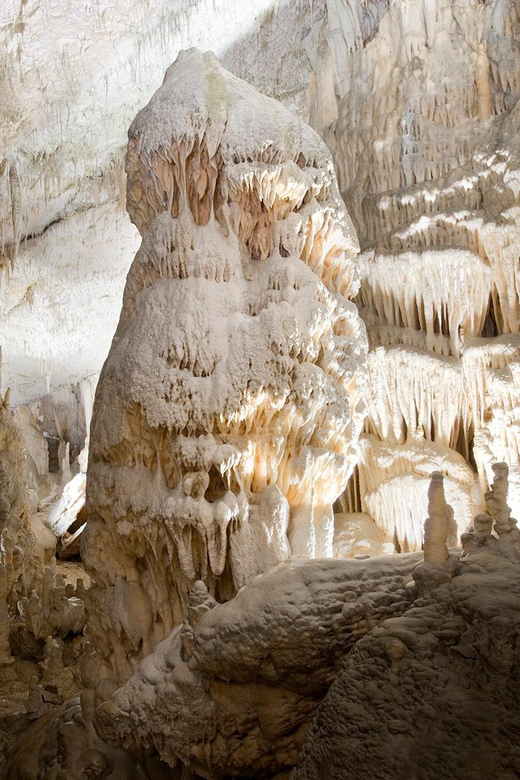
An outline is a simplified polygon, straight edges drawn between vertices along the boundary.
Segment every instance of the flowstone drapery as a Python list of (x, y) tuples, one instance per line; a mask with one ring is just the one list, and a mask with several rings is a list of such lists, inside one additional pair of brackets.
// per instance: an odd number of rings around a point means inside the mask
[(402, 614), (408, 607), (407, 584), (412, 581), (411, 571), (421, 558), (421, 554), (376, 557), (368, 561), (340, 560), (304, 561), (279, 565), (245, 587), (231, 602), (217, 606), (200, 581), (191, 591), (186, 620), (144, 660), (130, 680), (96, 712), (96, 727), (111, 743), (122, 743), (135, 752), (152, 744), (164, 761), (180, 770), (183, 764), (202, 777), (246, 777), (271, 778), (293, 767), (316, 709), (336, 673), (339, 659), (374, 626), (386, 618)]
[(520, 761), (516, 733), (519, 709), (518, 660), (520, 533), (507, 503), (508, 469), (504, 463), (495, 465), (495, 479), (486, 499), (487, 513), (477, 514), (470, 530), (461, 536), (462, 552), (447, 547), (453, 511), (446, 501), (441, 473), (432, 474), (424, 532), (427, 543), (424, 552), (353, 560), (322, 560), (286, 562), (258, 577), (227, 603), (217, 604), (202, 581), (195, 582), (189, 593), (184, 622), (152, 651), (118, 690), (111, 680), (97, 680), (103, 703), (92, 710), (88, 690), (100, 668), (90, 652), (84, 662), (81, 704), (75, 698), (37, 722), (21, 736), (0, 777), (78, 779), (107, 776), (116, 780), (162, 780), (256, 778), (267, 780), (353, 780), (423, 776), (429, 780), (481, 780), (486, 777), (516, 778)]
[(511, 1), (400, 0), (361, 3), (327, 0), (327, 24), (321, 32), (324, 54), (317, 76), (316, 94), (333, 97), (315, 123), (332, 151), (341, 191), (360, 238), (360, 290), (356, 300), (369, 335), (369, 411), (358, 464), (343, 501), (342, 511), (368, 513), (401, 551), (421, 549), (428, 480), (432, 470), (443, 472), (448, 500), (453, 506), (459, 535), (481, 507), (495, 460), (510, 463), (511, 504), (518, 515), (520, 508), (519, 386), (520, 324), (518, 259), (519, 253), (519, 134), (518, 4)]
[(130, 128), (127, 160), (129, 213), (144, 238), (128, 276), (119, 326), (99, 382), (92, 425), (83, 556), (96, 584), (89, 593), (89, 638), (120, 681), (128, 677), (134, 661), (147, 653), (182, 620), (188, 589), (201, 578), (217, 600), (230, 597), (250, 579), (294, 553), (310, 557), (333, 554), (333, 503), (343, 489), (356, 458), (356, 444), (365, 413), (363, 364), (366, 346), (364, 328), (349, 297), (357, 292), (356, 237), (339, 195), (330, 155), (317, 134), (281, 106), (223, 70), (213, 55), (192, 50), (182, 53), (167, 72), (164, 83)]

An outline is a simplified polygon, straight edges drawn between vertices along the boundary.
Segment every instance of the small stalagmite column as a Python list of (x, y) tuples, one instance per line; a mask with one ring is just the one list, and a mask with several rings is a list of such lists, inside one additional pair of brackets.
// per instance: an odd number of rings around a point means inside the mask
[(517, 529), (517, 522), (515, 518), (511, 517), (512, 510), (507, 503), (509, 484), (509, 467), (505, 462), (492, 464), (494, 476), (493, 482), (490, 489), (485, 495), (486, 512), (494, 519), (494, 528), (497, 534), (501, 536)]
[(485, 44), (480, 42), (477, 56), (475, 77), (475, 81), (477, 90), (478, 110), (478, 117), (480, 121), (486, 121), (492, 114), (492, 97), (491, 80), (490, 63)]
[(431, 564), (442, 564), (449, 558), (449, 552), (446, 542), (449, 530), (450, 518), (453, 514), (451, 507), (446, 503), (443, 482), (444, 478), (441, 472), (432, 472), (428, 495), (428, 516), (425, 521), (424, 528), (424, 561)]
[(415, 591), (418, 596), (450, 580), (452, 575), (452, 570), (447, 543), (450, 527), (453, 522), (453, 508), (446, 502), (443, 483), (444, 478), (441, 472), (436, 471), (431, 474), (431, 479), (428, 494), (428, 515), (424, 524), (424, 560), (414, 569)]
[(474, 518), (472, 527), (466, 532), (461, 535), (461, 543), (463, 551), (462, 558), (466, 557), (472, 554), (481, 552), (484, 547), (491, 547), (495, 545), (497, 541), (492, 533), (493, 525), (493, 518), (485, 513), (478, 513)]

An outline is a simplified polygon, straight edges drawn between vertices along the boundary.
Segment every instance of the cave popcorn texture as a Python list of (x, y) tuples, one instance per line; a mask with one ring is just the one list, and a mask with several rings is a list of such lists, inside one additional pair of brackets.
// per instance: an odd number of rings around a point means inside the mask
[(217, 599), (228, 598), (259, 573), (295, 554), (311, 557), (332, 555), (334, 524), (332, 505), (341, 493), (357, 458), (357, 442), (364, 419), (366, 335), (355, 306), (347, 299), (357, 293), (357, 237), (339, 195), (330, 154), (317, 134), (279, 104), (225, 71), (212, 54), (188, 50), (168, 70), (163, 84), (129, 130), (127, 209), (144, 238), (128, 275), (119, 325), (98, 385), (93, 418), (87, 488), (87, 527), (82, 547), (84, 560), (96, 583), (89, 593), (89, 638), (108, 665), (103, 672), (120, 680), (182, 620), (189, 588), (202, 578)]

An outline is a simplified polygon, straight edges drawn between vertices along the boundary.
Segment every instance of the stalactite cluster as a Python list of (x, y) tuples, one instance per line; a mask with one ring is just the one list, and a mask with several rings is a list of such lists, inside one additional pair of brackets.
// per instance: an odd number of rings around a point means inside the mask
[[(367, 511), (401, 550), (421, 548), (425, 487), (424, 454), (431, 455), (426, 473), (441, 468), (461, 527), (468, 524), (483, 502), (494, 460), (507, 461), (511, 470), (511, 500), (516, 512), (520, 503), (520, 453), (517, 434), (519, 415), (516, 372), (519, 325), (518, 142), (518, 16), (515, 4), (503, 2), (457, 4), (446, 0), (438, 3), (405, 1), (392, 4), (332, 4), (328, 16), (338, 98), (334, 121), (315, 117), (334, 155), (341, 190), (355, 224), (361, 244), (359, 310), (367, 326), (370, 344), (369, 369), (371, 392), (368, 421), (358, 470), (360, 501), (352, 504), (350, 489), (342, 503), (343, 511)], [(395, 472), (400, 447), (415, 454), (402, 460), (401, 474)], [(396, 445), (390, 469), (382, 453), (389, 444)]]

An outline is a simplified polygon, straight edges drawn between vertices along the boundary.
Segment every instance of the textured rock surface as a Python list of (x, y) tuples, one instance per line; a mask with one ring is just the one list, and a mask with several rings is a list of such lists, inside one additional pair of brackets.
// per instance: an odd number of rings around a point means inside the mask
[[(361, 242), (361, 289), (357, 300), (368, 330), (371, 347), (369, 367), (371, 394), (368, 435), (362, 451), (356, 490), (352, 490), (343, 510), (369, 512), (403, 550), (420, 547), (427, 483), (431, 471), (440, 470), (447, 477), (446, 488), (461, 532), (483, 500), (480, 492), (492, 478), (490, 467), (494, 460), (506, 460), (511, 466), (511, 504), (518, 513), (518, 411), (516, 370), (518, 358), (518, 107), (518, 10), (516, 2), (402, 1), (395, 3), (328, 3), (328, 28), (338, 97), (333, 122), (324, 121), (321, 132), (333, 151), (341, 188)], [(423, 470), (425, 452), (429, 454), (427, 471)]]
[(271, 777), (293, 766), (313, 714), (335, 674), (339, 661), (362, 636), (385, 617), (402, 613), (409, 605), (406, 586), (421, 555), (404, 555), (361, 561), (315, 561), (280, 565), (245, 587), (231, 602), (217, 606), (199, 581), (191, 591), (185, 626), (179, 627), (148, 656), (128, 683), (97, 711), (96, 726), (99, 733), (112, 742), (136, 749), (154, 745), (162, 759), (175, 767), (179, 759), (203, 777)]
[[(89, 654), (84, 665), (83, 714), (75, 701), (48, 717), (44, 713), (63, 699), (47, 685), (30, 686), (26, 716), (40, 719), (6, 771), (26, 777), (161, 776), (158, 765), (145, 766), (150, 748), (174, 763), (179, 755), (203, 774), (270, 774), (291, 766), (312, 713), (333, 673), (329, 606), (336, 618), (336, 592), (326, 577), (304, 595), (302, 636), (283, 611), (301, 589), (292, 587), (279, 604), (277, 624), (253, 583), (225, 607), (213, 604), (292, 550), (312, 554), (370, 552), (389, 543), (402, 552), (425, 546), (425, 562), (416, 572), (416, 603), (406, 614), (377, 628), (355, 646), (318, 716), (297, 777), (514, 778), (520, 773), (517, 749), (517, 527), (505, 499), (509, 480), (513, 509), (519, 511), (518, 107), (519, 14), (514, 0), (410, 0), (271, 2), (166, 4), (66, 3), (23, 3), (0, 29), (8, 59), (0, 64), (0, 213), (1, 249), (0, 330), (6, 378), (15, 377), (17, 400), (46, 394), (56, 384), (71, 384), (100, 366), (116, 318), (114, 306), (136, 238), (125, 217), (115, 221), (115, 192), (123, 192), (121, 147), (128, 120), (150, 94), (178, 45), (218, 46), (231, 70), (297, 108), (328, 141), (361, 243), (361, 288), (357, 299), (369, 332), (369, 416), (356, 471), (336, 507), (341, 510), (332, 535), (331, 506), (351, 467), (356, 434), (345, 405), (306, 378), (293, 384), (292, 365), (315, 364), (345, 389), (340, 340), (327, 341), (325, 326), (340, 327), (339, 275), (323, 276), (318, 265), (291, 274), (293, 250), (309, 264), (332, 258), (316, 239), (325, 230), (311, 208), (329, 184), (314, 174), (316, 157), (278, 157), (272, 176), (272, 148), (242, 145), (235, 160), (236, 139), (255, 139), (256, 113), (242, 101), (243, 119), (219, 131), (227, 98), (214, 79), (209, 89), (210, 132), (174, 114), (167, 133), (153, 114), (147, 139), (136, 124), (129, 155), (129, 204), (145, 239), (127, 289), (113, 367), (124, 381), (111, 409), (99, 414), (89, 560), (98, 581), (90, 596), (92, 641), (108, 662)], [(6, 680), (12, 670), (10, 653), (46, 655), (16, 668), (41, 670), (44, 681), (63, 671), (62, 638), (82, 628), (83, 607), (48, 567), (42, 595), (26, 596), (35, 571), (23, 566), (25, 525), (7, 500), (4, 519), (24, 532), (2, 543), (0, 640)], [(73, 445), (72, 415), (57, 413), (54, 397), (21, 410), (19, 417), (29, 435), (32, 476), (44, 477), (54, 457), (65, 480)], [(127, 686), (99, 714), (99, 726), (141, 753), (136, 760), (101, 743), (89, 725), (96, 703), (110, 699), (114, 688), (182, 617), (187, 605), (188, 622), (149, 655)], [(346, 626), (358, 637), (370, 628), (357, 600), (337, 629), (343, 655)], [(396, 602), (374, 599), (381, 583), (360, 599), (381, 620)], [(195, 287), (190, 296), (176, 293), (183, 326), (170, 315), (169, 289)], [(294, 209), (311, 221), (309, 236), (298, 246)], [(447, 550), (481, 508), (464, 540), (461, 562)], [(226, 324), (214, 340), (203, 337), (216, 312)], [(301, 670), (310, 658), (321, 694)], [(280, 393), (263, 392), (290, 374)], [(213, 597), (195, 584), (196, 577), (205, 577)], [(258, 372), (246, 363), (252, 352), (260, 359)], [(158, 315), (166, 325), (151, 332), (149, 323)], [(319, 617), (306, 604), (322, 604), (330, 598)], [(228, 333), (233, 333), (233, 348), (222, 356)], [(133, 379), (142, 370), (144, 379), (134, 393)], [(284, 328), (296, 311), (298, 328)], [(187, 778), (179, 764), (170, 776)], [(192, 349), (195, 334), (206, 348)], [(172, 738), (168, 719), (180, 725)], [(428, 502), (427, 483), (437, 471)]]
[(26, 731), (14, 749), (10, 751), (4, 765), (0, 764), (0, 779), (5, 780), (36, 780), (40, 778), (56, 780), (81, 780), (97, 778), (109, 778), (113, 780), (183, 780), (155, 759), (137, 761), (122, 749), (104, 744), (93, 734), (87, 739), (79, 698), (75, 697), (57, 707), (48, 707)]
[[(520, 700), (518, 641), (520, 614), (520, 534), (506, 504), (507, 488), (507, 466), (499, 464), (496, 481), (487, 503), (494, 516), (478, 514), (471, 532), (462, 535), (463, 556), (449, 556), (442, 539), (446, 539), (445, 505), (440, 474), (435, 475), (430, 488), (430, 517), (424, 529), (430, 541), (424, 560), (414, 571), (417, 599), (402, 616), (385, 621), (355, 645), (326, 696), (309, 731), (299, 764), (290, 777), (296, 780), (316, 780), (327, 777), (343, 780), (387, 778), (479, 780), (489, 777), (511, 780), (520, 772), (520, 752), (516, 738)], [(508, 514), (507, 529), (502, 519)]]
[(383, 531), (370, 516), (362, 513), (347, 514), (343, 513), (334, 513), (334, 542), (333, 547), (334, 557), (343, 558), (353, 557), (357, 555), (371, 555), (392, 554), (394, 550), (394, 545), (386, 536)]
[(43, 573), (42, 560), (38, 560), (35, 540), (29, 521), (29, 508), (26, 484), (26, 466), (24, 441), (9, 407), (9, 390), (4, 397), (0, 397), (0, 550), (1, 596), (6, 599), (11, 610), (15, 610), (17, 599), (28, 594), (36, 586)]
[(9, 407), (9, 392), (0, 401), (0, 770), (3, 766), (2, 753), (7, 741), (2, 729), (8, 730), (10, 739), (23, 724), (63, 702), (63, 695), (68, 696), (77, 691), (73, 671), (63, 667), (77, 661), (81, 646), (78, 636), (82, 632), (85, 622), (85, 610), (75, 586), (66, 586), (63, 576), (56, 576), (56, 563), (53, 557), (55, 542), (53, 534), (43, 526), (39, 516), (31, 516), (26, 483), (27, 478), (24, 440)]
[(164, 84), (130, 127), (128, 159), (128, 212), (143, 233), (143, 242), (128, 275), (120, 322), (98, 385), (91, 435), (83, 558), (97, 585), (90, 591), (90, 637), (98, 651), (108, 658), (119, 680), (129, 675), (132, 660), (146, 654), (181, 621), (188, 587), (202, 578), (217, 599), (228, 598), (257, 574), (295, 553), (306, 556), (333, 555), (333, 504), (342, 491), (357, 456), (356, 445), (365, 414), (363, 372), (366, 340), (362, 323), (348, 297), (358, 290), (354, 259), (358, 244), (337, 190), (331, 159), (319, 136), (280, 105), (224, 71), (213, 56), (192, 50), (182, 54), (166, 74)]
[[(118, 691), (113, 680), (99, 678), (99, 663), (88, 649), (83, 664), (81, 703), (75, 698), (58, 708), (52, 706), (52, 689), (32, 688), (27, 702), (28, 716), (39, 720), (9, 749), (1, 777), (76, 779), (92, 776), (185, 780), (249, 777), (306, 780), (326, 778), (416, 778), (477, 780), (489, 777), (511, 780), (518, 774), (519, 755), (515, 736), (519, 710), (518, 653), (520, 531), (508, 505), (508, 468), (504, 463), (494, 465), (494, 481), (485, 498), (488, 513), (475, 516), (472, 529), (462, 536), (462, 557), (446, 548), (453, 513), (445, 498), (441, 473), (432, 474), (425, 527), (425, 553), (378, 557), (363, 561), (316, 560), (281, 564), (248, 584), (229, 602), (218, 605), (200, 580), (190, 589), (185, 620), (141, 662), (136, 672)], [(50, 652), (46, 672), (58, 660)]]
[[(65, 4), (56, 0), (21, 5), (13, 0), (3, 2), (0, 38), (0, 265), (5, 271), (0, 296), (0, 339), (4, 352), (4, 381), (13, 386), (16, 403), (54, 389), (102, 368), (117, 321), (128, 261), (138, 248), (138, 235), (122, 212), (125, 187), (123, 165), (127, 128), (138, 109), (146, 103), (160, 83), (165, 70), (180, 49), (197, 44), (221, 54), (249, 31), (258, 29), (269, 16), (272, 0), (253, 0), (244, 7), (242, 3), (208, 3), (186, 0), (174, 4), (161, 0), (152, 6), (145, 0), (130, 3), (107, 0), (95, 5), (75, 1)], [(285, 57), (286, 72), (295, 78), (295, 67), (288, 68), (290, 58)]]

